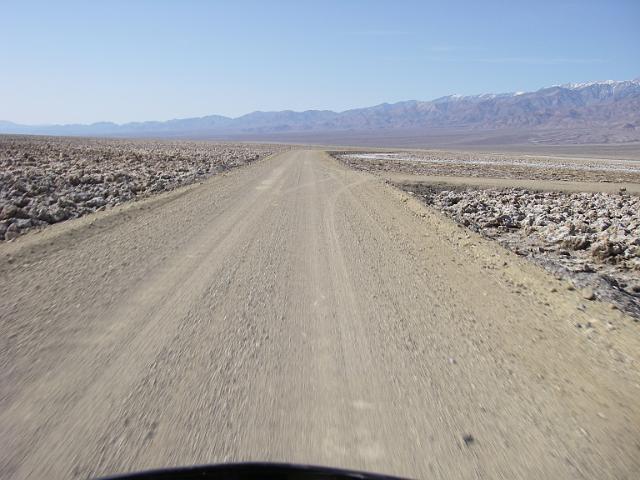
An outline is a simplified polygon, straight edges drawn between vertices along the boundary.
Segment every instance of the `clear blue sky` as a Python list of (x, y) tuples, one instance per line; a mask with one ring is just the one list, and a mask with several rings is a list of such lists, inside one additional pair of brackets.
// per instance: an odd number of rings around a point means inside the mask
[(534, 90), (552, 84), (603, 79), (630, 79), (640, 76), (640, 0), (468, 1), (241, 1), (52, 1), (4, 0), (0, 6), (0, 118), (22, 123), (63, 123), (74, 122), (154, 120), (218, 114), (236, 116), (255, 110), (345, 109), (410, 99), (427, 100), (449, 94)]

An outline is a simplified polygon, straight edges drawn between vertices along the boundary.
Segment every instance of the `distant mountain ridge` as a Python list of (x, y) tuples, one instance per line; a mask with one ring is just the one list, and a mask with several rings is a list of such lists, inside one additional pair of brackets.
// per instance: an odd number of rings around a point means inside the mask
[(640, 78), (624, 81), (605, 81), (557, 85), (530, 92), (470, 95), (451, 95), (428, 101), (413, 100), (336, 112), (326, 110), (254, 112), (235, 118), (216, 115), (165, 121), (134, 122), (122, 124), (103, 122), (86, 125), (81, 124), (28, 126), (0, 120), (0, 133), (61, 135), (179, 137), (215, 137), (305, 132), (392, 131), (411, 130), (416, 131), (438, 128), (465, 130), (528, 129), (606, 129), (640, 133)]

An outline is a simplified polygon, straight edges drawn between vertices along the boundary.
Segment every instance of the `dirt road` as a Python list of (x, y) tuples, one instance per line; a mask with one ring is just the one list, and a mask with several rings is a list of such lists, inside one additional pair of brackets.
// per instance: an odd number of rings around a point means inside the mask
[(216, 176), (202, 184), (56, 226), (0, 247), (0, 478), (77, 478), (160, 466), (250, 460), (286, 461), (348, 467), (422, 478), (636, 478), (640, 468), (640, 382), (638, 328), (628, 317), (597, 302), (589, 302), (538, 268), (466, 231), (368, 174), (348, 170), (319, 151), (294, 151)]

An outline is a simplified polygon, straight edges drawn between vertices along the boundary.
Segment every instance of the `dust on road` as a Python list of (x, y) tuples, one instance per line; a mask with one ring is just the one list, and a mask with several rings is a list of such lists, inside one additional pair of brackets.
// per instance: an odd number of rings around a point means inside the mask
[[(75, 478), (165, 466), (251, 460), (281, 461), (347, 467), (421, 478), (631, 478), (640, 470), (640, 375), (637, 366), (640, 343), (626, 316), (595, 302), (581, 310), (582, 298), (545, 272), (455, 224), (369, 174), (351, 171), (320, 151), (292, 151), (210, 179), (201, 184), (63, 224), (0, 246), (0, 373), (0, 475), (4, 478)], [(606, 318), (621, 328), (595, 337), (575, 324), (597, 326)]]

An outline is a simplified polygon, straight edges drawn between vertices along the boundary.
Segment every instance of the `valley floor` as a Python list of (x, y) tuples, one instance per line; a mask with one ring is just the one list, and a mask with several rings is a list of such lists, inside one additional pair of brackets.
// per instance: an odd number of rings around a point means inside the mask
[(370, 173), (351, 170), (321, 151), (295, 150), (228, 171), (196, 184), (52, 226), (0, 246), (0, 476), (4, 478), (77, 478), (163, 466), (253, 460), (324, 464), (420, 478), (634, 478), (639, 470), (640, 414), (640, 337), (633, 319), (598, 302), (585, 303), (581, 293), (531, 263), (462, 227)]

